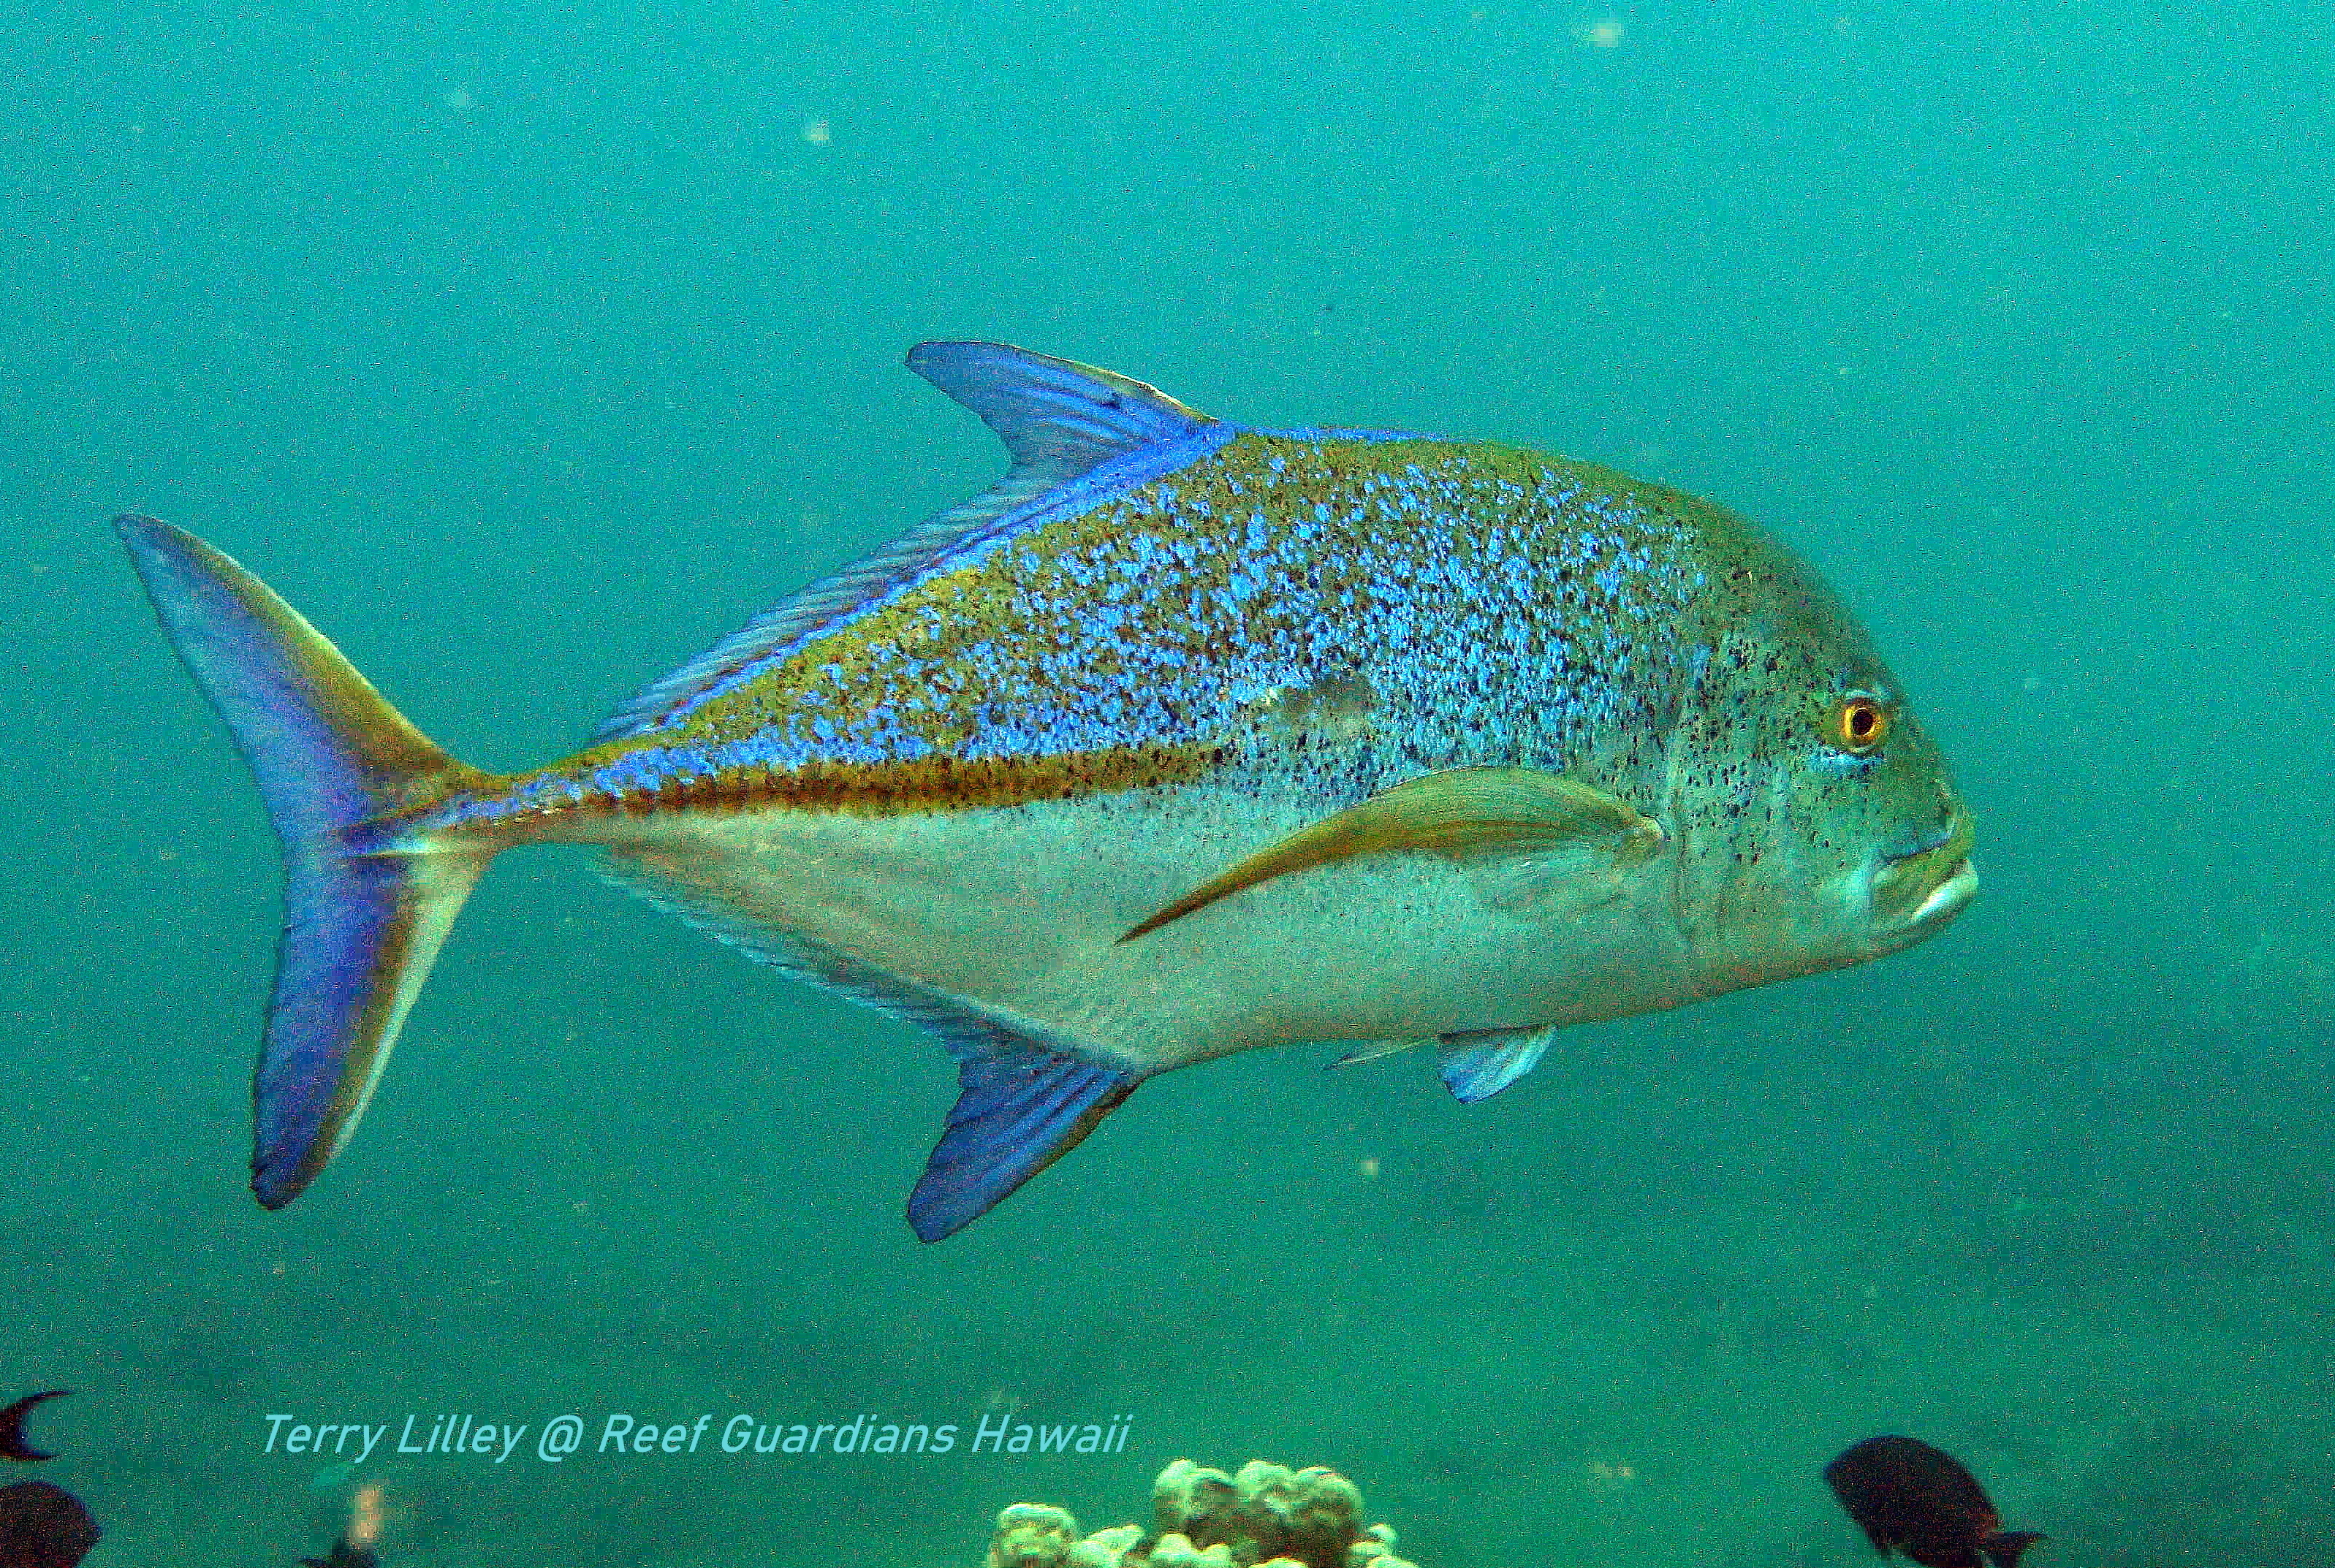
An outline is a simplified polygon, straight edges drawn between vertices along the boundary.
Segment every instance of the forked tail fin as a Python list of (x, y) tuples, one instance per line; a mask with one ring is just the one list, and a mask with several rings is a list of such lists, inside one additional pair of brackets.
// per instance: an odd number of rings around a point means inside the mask
[(255, 1089), (256, 1128), (252, 1188), (264, 1207), (277, 1209), (300, 1194), (352, 1136), (408, 1011), (461, 905), (493, 853), (493, 845), (411, 836), (371, 842), (359, 829), (385, 812), (425, 804), (486, 778), (445, 754), (395, 711), (325, 636), (238, 564), (187, 532), (148, 517), (122, 516), (116, 523), (169, 636), (251, 765), (284, 850), (286, 915)]
[(2038, 1532), (2001, 1532), (1989, 1536), (1979, 1544), (1981, 1551), (1993, 1568), (2019, 1568), (2020, 1558), (2029, 1548), (2049, 1537)]

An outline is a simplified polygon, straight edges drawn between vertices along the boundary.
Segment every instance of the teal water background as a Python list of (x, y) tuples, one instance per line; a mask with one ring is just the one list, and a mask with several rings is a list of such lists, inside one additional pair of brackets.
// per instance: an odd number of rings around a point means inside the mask
[[(2335, 1560), (2335, 1111), (2328, 1040), (2335, 989), (2335, 532), (2329, 520), (2331, 15), (2324, 5), (763, 5), (33, 4), (0, 18), (0, 538), (5, 963), (0, 970), (0, 1394), (73, 1387), (34, 1427), (110, 1531), (99, 1564), (281, 1563), (326, 1544), (352, 1483), (264, 1446), (270, 1412), (312, 1420), (693, 1418), (1135, 1419), (1122, 1456), (383, 1459), (392, 1565), (977, 1564), (991, 1514), (1022, 1497), (1066, 1503), (1090, 1527), (1141, 1516), (1151, 1472), (1174, 1457), (1339, 1465), (1426, 1568), (1830, 1568), (1872, 1559), (1817, 1479), (1847, 1442), (1908, 1430), (1967, 1459), (2061, 1568), (2320, 1568)], [(1313, 1051), (1262, 1052), (1150, 1084), (1077, 1153), (959, 1239), (920, 1247), (898, 1213), (953, 1091), (948, 1064), (911, 1031), (761, 972), (596, 881), (580, 856), (510, 856), (468, 909), (359, 1138), (304, 1200), (268, 1216), (245, 1193), (248, 1071), (276, 917), (276, 853), (243, 768), (161, 641), (104, 522), (139, 508), (215, 538), (303, 608), (427, 731), (481, 766), (528, 765), (570, 750), (615, 701), (791, 590), (990, 479), (1003, 460), (988, 433), (897, 365), (911, 342), (993, 337), (1119, 368), (1226, 417), (1494, 436), (1612, 462), (1728, 501), (1801, 547), (1860, 609), (1948, 749), (1980, 817), (1981, 898), (1944, 938), (1881, 964), (1574, 1035), (1521, 1087), (1461, 1108), (1410, 1056), (1325, 1075)]]

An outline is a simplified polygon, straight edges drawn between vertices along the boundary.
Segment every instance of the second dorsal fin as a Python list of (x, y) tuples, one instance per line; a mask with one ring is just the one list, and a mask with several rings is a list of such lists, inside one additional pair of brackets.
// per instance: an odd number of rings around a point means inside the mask
[(1003, 344), (980, 342), (927, 342), (909, 351), (907, 366), (976, 414), (1003, 439), (1013, 460), (1016, 479), (1042, 475), (1049, 481), (1061, 483), (1127, 451), (1187, 436), (1213, 421), (1148, 384), (1106, 370)]
[(665, 726), (713, 693), (726, 689), (850, 615), (997, 534), (1051, 492), (1119, 459), (1215, 430), (1218, 439), (1229, 439), (1229, 431), (1145, 383), (1093, 367), (998, 344), (933, 342), (917, 345), (907, 356), (908, 366), (981, 417), (1005, 441), (1013, 462), (1008, 473), (988, 490), (939, 515), (838, 574), (814, 585), (642, 691), (608, 718), (596, 733), (596, 740), (636, 735)]

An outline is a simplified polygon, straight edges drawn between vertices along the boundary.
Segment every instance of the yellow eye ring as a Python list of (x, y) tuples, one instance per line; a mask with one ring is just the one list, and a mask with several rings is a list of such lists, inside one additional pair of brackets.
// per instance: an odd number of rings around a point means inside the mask
[(1836, 747), (1855, 756), (1866, 756), (1877, 750), (1884, 741), (1891, 727), (1891, 715), (1887, 707), (1875, 698), (1861, 694), (1846, 697), (1835, 708), (1827, 739)]

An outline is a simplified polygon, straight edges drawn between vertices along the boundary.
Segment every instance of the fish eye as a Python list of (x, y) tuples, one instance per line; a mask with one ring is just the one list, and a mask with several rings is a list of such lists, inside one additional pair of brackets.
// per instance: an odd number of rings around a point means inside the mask
[(1865, 694), (1854, 694), (1841, 700), (1834, 709), (1826, 738), (1830, 744), (1855, 756), (1867, 756), (1877, 750), (1884, 741), (1891, 727), (1891, 711), (1881, 701)]

